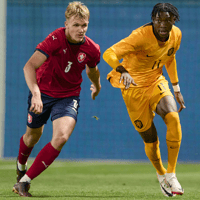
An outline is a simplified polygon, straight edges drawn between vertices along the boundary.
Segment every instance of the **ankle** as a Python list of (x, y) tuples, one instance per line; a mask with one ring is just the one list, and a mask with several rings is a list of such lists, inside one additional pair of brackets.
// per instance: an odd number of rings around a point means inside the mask
[(18, 160), (17, 162), (17, 165), (19, 170), (22, 171), (23, 171), (27, 170), (27, 163), (25, 164), (20, 164)]

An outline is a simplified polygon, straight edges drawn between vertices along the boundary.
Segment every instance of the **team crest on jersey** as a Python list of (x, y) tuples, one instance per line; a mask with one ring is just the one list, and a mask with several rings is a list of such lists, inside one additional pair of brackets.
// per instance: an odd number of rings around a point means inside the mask
[(79, 53), (77, 58), (79, 63), (83, 62), (85, 60), (86, 56), (86, 54), (81, 52), (82, 53)]
[(135, 120), (134, 122), (136, 126), (140, 129), (144, 126), (143, 125), (141, 121), (139, 120)]
[(166, 55), (171, 56), (173, 54), (174, 50), (173, 46), (172, 49), (171, 47), (168, 51), (168, 54)]
[(31, 124), (32, 122), (32, 117), (28, 112), (28, 123)]

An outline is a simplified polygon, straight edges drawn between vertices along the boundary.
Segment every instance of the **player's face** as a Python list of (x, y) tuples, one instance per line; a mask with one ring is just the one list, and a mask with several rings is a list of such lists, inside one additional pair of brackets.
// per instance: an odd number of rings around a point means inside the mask
[(171, 32), (172, 27), (175, 22), (175, 17), (168, 12), (160, 12), (159, 14), (157, 13), (155, 17), (154, 16), (153, 21), (154, 33), (157, 39), (161, 41), (165, 41), (169, 36), (170, 30)]
[(67, 38), (69, 42), (76, 43), (82, 42), (84, 39), (84, 37), (88, 28), (89, 21), (88, 18), (84, 19), (77, 16), (72, 16), (71, 18), (65, 21), (65, 26), (66, 28), (65, 33)]

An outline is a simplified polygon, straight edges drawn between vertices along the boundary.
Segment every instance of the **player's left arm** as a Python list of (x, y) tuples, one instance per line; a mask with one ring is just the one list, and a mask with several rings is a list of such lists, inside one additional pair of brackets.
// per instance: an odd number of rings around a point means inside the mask
[(178, 81), (177, 67), (176, 63), (175, 54), (166, 64), (165, 66), (171, 82), (172, 84), (173, 90), (174, 88), (174, 94), (177, 101), (180, 105), (180, 107), (178, 111), (179, 112), (180, 112), (185, 108), (186, 108), (185, 104), (184, 99), (180, 91), (179, 80)]
[(86, 73), (88, 77), (92, 83), (90, 89), (92, 91), (91, 94), (92, 99), (95, 100), (95, 98), (99, 93), (101, 89), (100, 77), (100, 73), (98, 68), (97, 66), (93, 67), (88, 67), (90, 66), (86, 65)]

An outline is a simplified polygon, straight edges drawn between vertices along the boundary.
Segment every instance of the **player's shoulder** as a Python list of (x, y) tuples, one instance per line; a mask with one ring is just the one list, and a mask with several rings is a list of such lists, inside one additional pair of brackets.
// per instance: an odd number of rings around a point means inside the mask
[(87, 36), (85, 36), (85, 40), (84, 45), (85, 50), (90, 54), (94, 54), (95, 53), (99, 54), (100, 50), (100, 48), (99, 44), (95, 43), (92, 39)]
[(148, 45), (146, 44), (149, 44), (150, 40), (151, 42), (153, 37), (154, 38), (153, 32), (152, 23), (147, 23), (149, 24), (146, 24), (132, 31), (132, 32), (129, 37), (129, 42), (136, 44), (137, 42), (137, 46), (143, 47)]
[(181, 28), (176, 27), (178, 26), (173, 25), (172, 30), (173, 33), (179, 36), (180, 35), (182, 35), (182, 33), (180, 29)]
[(149, 35), (149, 33), (152, 33), (153, 27), (152, 29), (153, 23), (151, 22), (149, 23), (148, 23), (139, 27), (131, 32), (133, 33), (132, 34)]
[(100, 48), (101, 47), (90, 38), (87, 36), (85, 36), (85, 44), (89, 46), (94, 49), (99, 50)]
[(143, 31), (150, 31), (151, 30), (152, 31), (153, 26), (153, 22), (150, 22), (143, 25), (144, 26), (138, 27)]
[(48, 37), (52, 37), (53, 40), (60, 40), (65, 39), (65, 27), (61, 27), (56, 29), (48, 35)]
[(132, 38), (135, 40), (138, 40), (142, 42), (146, 42), (146, 40), (149, 40), (152, 36), (153, 38), (153, 26), (152, 28), (153, 24), (152, 23), (148, 23), (144, 25), (137, 28), (138, 29), (133, 30), (130, 36)]

